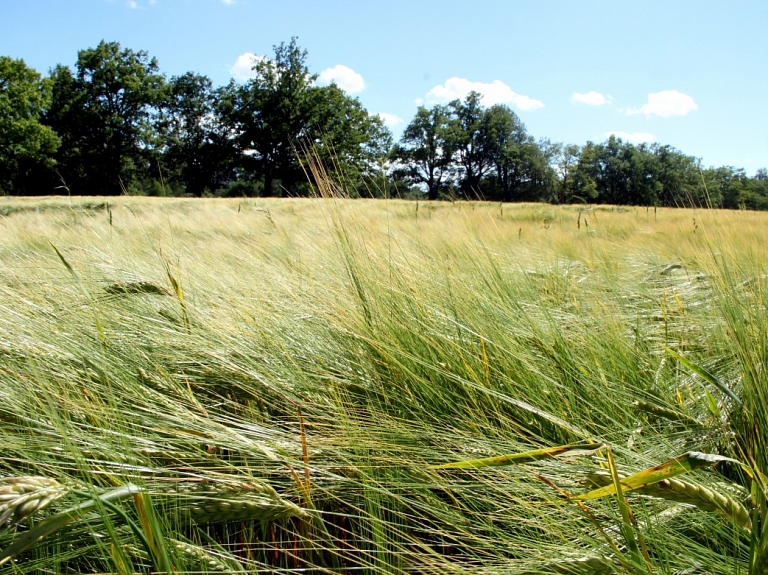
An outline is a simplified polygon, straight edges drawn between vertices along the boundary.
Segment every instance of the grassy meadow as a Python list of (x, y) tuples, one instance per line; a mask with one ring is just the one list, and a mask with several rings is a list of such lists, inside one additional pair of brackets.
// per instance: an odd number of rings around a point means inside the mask
[(0, 198), (0, 561), (9, 573), (743, 573), (768, 573), (768, 450), (768, 393), (764, 373), (768, 344), (768, 214), (730, 211), (325, 199), (201, 200), (124, 198)]

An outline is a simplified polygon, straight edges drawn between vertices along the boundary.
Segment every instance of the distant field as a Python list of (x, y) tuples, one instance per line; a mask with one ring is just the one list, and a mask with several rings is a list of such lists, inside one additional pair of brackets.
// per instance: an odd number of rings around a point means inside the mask
[[(0, 510), (18, 524), (0, 530), (0, 559), (11, 554), (15, 573), (283, 572), (406, 573), (761, 573), (768, 569), (768, 529), (763, 529), (768, 469), (768, 393), (764, 370), (768, 346), (768, 214), (757, 212), (367, 200), (159, 199), (123, 198), (0, 198)], [(90, 500), (91, 505), (56, 524), (58, 513)], [(567, 498), (604, 486), (607, 491), (579, 502)], [(657, 472), (621, 479), (680, 457)], [(516, 460), (487, 458), (529, 452)], [(435, 468), (469, 460), (466, 468)]]

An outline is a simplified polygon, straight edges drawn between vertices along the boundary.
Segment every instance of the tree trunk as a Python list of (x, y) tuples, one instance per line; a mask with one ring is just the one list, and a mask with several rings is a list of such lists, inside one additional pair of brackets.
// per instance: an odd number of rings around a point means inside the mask
[(272, 190), (274, 177), (270, 174), (265, 174), (264, 184), (264, 188), (262, 192), (262, 197), (272, 197), (273, 195)]

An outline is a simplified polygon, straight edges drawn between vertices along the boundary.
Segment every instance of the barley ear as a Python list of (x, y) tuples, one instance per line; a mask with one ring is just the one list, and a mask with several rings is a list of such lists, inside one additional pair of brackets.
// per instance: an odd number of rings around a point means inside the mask
[(0, 525), (20, 523), (66, 494), (69, 490), (55, 480), (43, 477), (33, 476), (22, 476), (0, 478)]
[(250, 480), (241, 482), (222, 484), (207, 481), (190, 486), (182, 486), (181, 490), (187, 502), (182, 509), (182, 513), (199, 523), (204, 524), (251, 520), (270, 521), (292, 517), (303, 517), (307, 515), (306, 511), (293, 503), (283, 498), (267, 483)]
[[(745, 506), (729, 494), (714, 490), (699, 484), (674, 478), (669, 478), (636, 489), (632, 492), (649, 496), (694, 506), (700, 509), (720, 514), (748, 532), (752, 530), (752, 523), (750, 515)], [(591, 474), (588, 478), (589, 482), (595, 485), (606, 485), (610, 483), (610, 477), (606, 474)]]
[(209, 552), (204, 548), (187, 541), (175, 539), (170, 539), (169, 543), (175, 548), (177, 552), (181, 553), (201, 566), (208, 572), (237, 573), (244, 573), (245, 571), (240, 563), (231, 557), (222, 558), (216, 554)]

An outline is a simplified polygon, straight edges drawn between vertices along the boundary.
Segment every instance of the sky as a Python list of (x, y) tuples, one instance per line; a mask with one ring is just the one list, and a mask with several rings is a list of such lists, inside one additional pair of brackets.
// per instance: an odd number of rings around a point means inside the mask
[(307, 64), (320, 83), (335, 82), (371, 113), (380, 115), (397, 139), (420, 105), (429, 106), (464, 97), (471, 89), (483, 94), (483, 105), (506, 104), (518, 115), (535, 138), (582, 145), (589, 141), (602, 142), (612, 133), (631, 143), (659, 142), (701, 159), (705, 167), (728, 165), (745, 169), (748, 175), (768, 165), (768, 0), (276, 0), (0, 0), (0, 55), (20, 58), (43, 75), (58, 63), (74, 67), (78, 50), (95, 47), (102, 40), (119, 42), (123, 48), (148, 51), (168, 78), (190, 71), (209, 76), (216, 86), (247, 79), (253, 59), (273, 55), (275, 46), (296, 36), (298, 45), (308, 51)]

